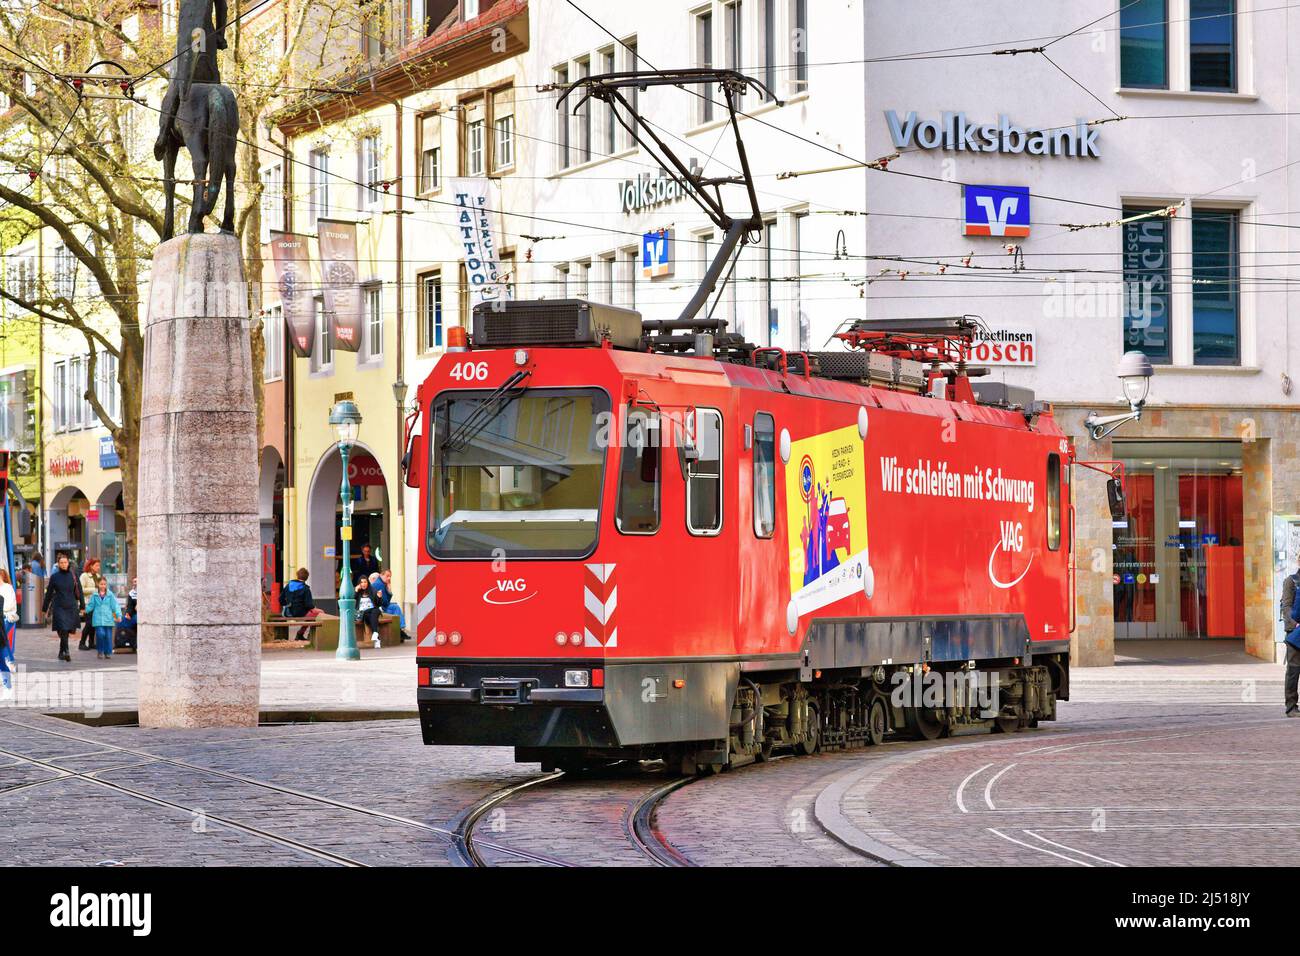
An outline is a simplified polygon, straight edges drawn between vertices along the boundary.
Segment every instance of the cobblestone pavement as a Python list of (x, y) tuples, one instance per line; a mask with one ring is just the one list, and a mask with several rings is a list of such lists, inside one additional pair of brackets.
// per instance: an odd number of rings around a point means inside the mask
[[(1276, 705), (1209, 705), (1168, 703), (1064, 703), (1059, 722), (1022, 734), (915, 743), (771, 761), (700, 780), (670, 794), (657, 809), (656, 826), (677, 848), (701, 865), (881, 865), (882, 861), (943, 865), (1300, 864), (1300, 802), (1295, 797), (1300, 721), (1282, 721)], [(0, 711), (0, 779), (11, 864), (447, 865), (452, 859), (450, 827), (460, 813), (500, 788), (537, 777), (536, 765), (516, 765), (505, 748), (424, 748), (414, 720), (282, 725), (243, 730), (170, 731), (83, 726), (52, 717)], [(630, 809), (663, 777), (610, 772), (549, 782), (518, 793), (482, 819), (477, 833), (485, 841), (579, 864), (641, 865), (649, 861), (626, 836)], [(519, 864), (520, 858), (488, 853), (490, 862)]]

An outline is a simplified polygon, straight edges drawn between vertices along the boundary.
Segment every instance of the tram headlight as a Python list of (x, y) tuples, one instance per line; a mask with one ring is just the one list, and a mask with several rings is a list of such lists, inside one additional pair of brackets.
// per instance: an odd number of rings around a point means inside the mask
[(569, 637), (569, 643), (573, 646), (580, 646), (583, 639), (581, 634), (577, 632), (573, 632)]
[(590, 672), (587, 670), (566, 670), (564, 679), (566, 687), (573, 688), (585, 688), (590, 686)]
[(557, 632), (554, 639), (557, 645), (562, 646), (566, 645), (567, 637), (564, 632)]
[(455, 668), (429, 668), (429, 683), (433, 686), (449, 686), (455, 684)]
[(458, 631), (454, 631), (449, 634), (448, 639), (451, 645), (456, 646), (460, 645), (462, 640), (462, 636)]

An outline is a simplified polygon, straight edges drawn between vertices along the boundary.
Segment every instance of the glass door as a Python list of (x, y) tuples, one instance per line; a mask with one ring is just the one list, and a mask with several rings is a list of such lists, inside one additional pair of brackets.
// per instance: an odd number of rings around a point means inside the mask
[(1243, 490), (1240, 443), (1234, 442), (1115, 442), (1116, 455), (1125, 463), (1128, 517), (1112, 524), (1116, 639), (1157, 638), (1240, 637), (1244, 635)]

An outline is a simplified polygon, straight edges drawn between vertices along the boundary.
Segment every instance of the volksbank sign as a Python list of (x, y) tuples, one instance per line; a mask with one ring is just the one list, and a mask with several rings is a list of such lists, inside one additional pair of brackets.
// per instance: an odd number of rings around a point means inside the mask
[(1079, 120), (1071, 127), (1057, 127), (1049, 129), (1025, 128), (1013, 125), (1006, 115), (999, 115), (995, 123), (978, 124), (968, 121), (964, 113), (943, 112), (940, 119), (919, 119), (917, 111), (910, 111), (901, 120), (896, 110), (885, 113), (894, 147), (901, 149), (915, 145), (920, 148), (960, 151), (1099, 158), (1098, 129), (1089, 127), (1086, 120)]

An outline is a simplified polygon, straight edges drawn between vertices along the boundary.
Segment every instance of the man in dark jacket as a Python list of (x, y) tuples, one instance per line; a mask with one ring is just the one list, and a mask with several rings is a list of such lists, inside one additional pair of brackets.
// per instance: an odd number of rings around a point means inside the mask
[(372, 555), (372, 550), (370, 544), (364, 544), (361, 549), (361, 554), (353, 558), (351, 562), (351, 571), (354, 585), (364, 578), (368, 580), (371, 574), (378, 573), (380, 569), (379, 561)]
[(52, 624), (60, 639), (59, 660), (71, 662), (68, 646), (68, 635), (81, 627), (81, 613), (84, 609), (84, 596), (76, 574), (70, 569), (67, 554), (59, 554), (57, 562), (57, 569), (49, 576), (42, 608), (43, 613), (49, 614), (52, 610)]
[[(286, 618), (304, 618), (309, 620), (321, 615), (322, 611), (314, 606), (314, 599), (308, 582), (309, 574), (306, 568), (300, 568), (296, 573), (295, 579), (286, 586), (283, 611)], [(305, 640), (309, 629), (301, 627), (296, 636), (298, 640)]]

